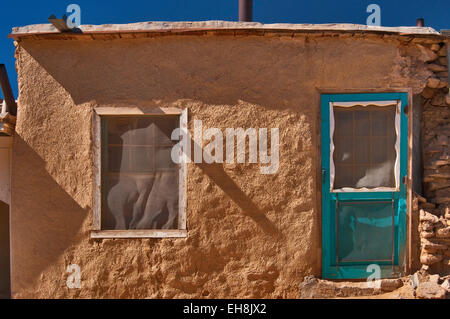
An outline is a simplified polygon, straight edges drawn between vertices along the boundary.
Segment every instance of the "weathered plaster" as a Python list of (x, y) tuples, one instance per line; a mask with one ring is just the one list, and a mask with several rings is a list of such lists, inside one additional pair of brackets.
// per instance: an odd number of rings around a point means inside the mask
[[(17, 48), (20, 96), (13, 160), (12, 183), (12, 223), (13, 297), (111, 297), (128, 298), (163, 297), (299, 297), (298, 285), (306, 275), (321, 276), (320, 196), (318, 183), (320, 130), (320, 96), (318, 88), (331, 88), (335, 90), (411, 88), (415, 92), (420, 92), (428, 75), (423, 61), (408, 53), (418, 50), (414, 43), (406, 46), (396, 39), (337, 37), (219, 37), (174, 36), (158, 38), (109, 40), (105, 41), (22, 40)], [(193, 129), (193, 119), (202, 119), (204, 128), (251, 127), (280, 127), (280, 168), (276, 175), (260, 175), (258, 164), (188, 164), (187, 215), (188, 238), (184, 239), (91, 239), (93, 191), (92, 109), (97, 106), (162, 107), (179, 107), (189, 109), (189, 129)], [(66, 286), (66, 266), (72, 263), (80, 265), (82, 273), (82, 289), (69, 290)]]

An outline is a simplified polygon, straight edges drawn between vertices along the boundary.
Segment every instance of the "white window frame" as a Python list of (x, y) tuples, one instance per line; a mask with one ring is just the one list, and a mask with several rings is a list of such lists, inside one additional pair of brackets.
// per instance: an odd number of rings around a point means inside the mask
[(187, 136), (187, 109), (171, 108), (152, 108), (146, 109), (134, 107), (98, 107), (94, 109), (92, 130), (93, 138), (93, 149), (94, 163), (93, 168), (94, 172), (93, 203), (93, 225), (91, 233), (91, 238), (182, 238), (187, 237), (186, 216), (186, 157), (182, 155), (184, 151), (182, 147), (180, 152), (181, 162), (179, 172), (179, 198), (178, 229), (170, 230), (159, 229), (143, 230), (101, 230), (101, 207), (102, 203), (101, 198), (101, 173), (102, 169), (101, 164), (102, 147), (101, 130), (101, 117), (113, 116), (117, 116), (162, 115), (180, 115), (180, 129), (182, 135)]
[[(401, 100), (388, 100), (384, 101), (363, 101), (341, 102), (329, 102), (330, 113), (330, 192), (333, 193), (358, 192), (398, 192), (400, 189), (400, 142), (401, 138), (400, 121), (402, 107), (401, 104)], [(396, 158), (394, 166), (395, 187), (381, 187), (369, 188), (365, 187), (359, 188), (346, 187), (338, 189), (334, 189), (335, 169), (333, 156), (335, 148), (334, 141), (334, 131), (335, 127), (334, 110), (334, 106), (341, 107), (370, 106), (368, 105), (381, 106), (396, 106), (395, 123), (396, 140), (395, 144)]]

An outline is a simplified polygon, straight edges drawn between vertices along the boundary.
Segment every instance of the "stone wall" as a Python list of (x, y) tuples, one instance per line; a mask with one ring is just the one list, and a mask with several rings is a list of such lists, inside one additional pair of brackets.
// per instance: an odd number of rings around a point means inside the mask
[(438, 273), (442, 275), (450, 274), (450, 178), (450, 97), (448, 85), (448, 70), (447, 49), (445, 43), (435, 44), (429, 46), (428, 68), (434, 73), (427, 81), (427, 85), (422, 93), (423, 106), (422, 119), (423, 196), (417, 196), (416, 208), (420, 209), (420, 221), (419, 228), (421, 239), (421, 257), (422, 269), (431, 273)]

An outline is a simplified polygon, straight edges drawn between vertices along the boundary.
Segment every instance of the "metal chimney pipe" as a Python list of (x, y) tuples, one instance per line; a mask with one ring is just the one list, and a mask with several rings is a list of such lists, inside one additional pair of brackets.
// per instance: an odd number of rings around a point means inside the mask
[(418, 18), (416, 21), (416, 26), (419, 27), (424, 27), (424, 18)]
[(0, 84), (3, 95), (6, 105), (6, 109), (12, 116), (16, 116), (17, 114), (17, 105), (10, 84), (7, 73), (6, 68), (4, 64), (0, 64)]
[(239, 0), (239, 21), (242, 22), (252, 22), (252, 9), (253, 5), (252, 4), (252, 0)]

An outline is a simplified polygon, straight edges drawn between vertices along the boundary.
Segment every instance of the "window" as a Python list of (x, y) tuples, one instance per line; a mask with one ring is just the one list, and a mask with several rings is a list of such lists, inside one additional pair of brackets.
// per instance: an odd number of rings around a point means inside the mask
[[(185, 167), (183, 163), (179, 164), (172, 159), (172, 150), (177, 142), (171, 139), (173, 131), (178, 128), (186, 129), (186, 112), (170, 109), (158, 109), (159, 112), (144, 112), (140, 110), (131, 108), (95, 108), (94, 126), (96, 166), (96, 184), (94, 198), (94, 226), (93, 237), (186, 237), (185, 200), (184, 191)], [(178, 157), (182, 154), (173, 153)]]
[(334, 156), (335, 170), (336, 174), (334, 188), (339, 189), (346, 187), (355, 188), (363, 188), (388, 187), (395, 188), (394, 167), (396, 156), (395, 143), (396, 145), (395, 119), (396, 105), (380, 106), (369, 105), (369, 106), (340, 107), (334, 106), (335, 124), (334, 142), (335, 148)]
[(359, 191), (375, 190), (384, 191), (398, 188), (399, 154), (399, 121), (400, 108), (397, 101), (388, 101), (378, 102), (332, 102), (330, 112), (331, 134), (330, 138), (332, 154), (330, 166), (331, 189), (336, 192), (361, 190)]

